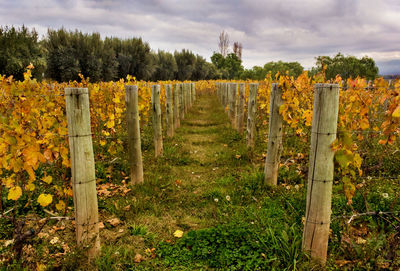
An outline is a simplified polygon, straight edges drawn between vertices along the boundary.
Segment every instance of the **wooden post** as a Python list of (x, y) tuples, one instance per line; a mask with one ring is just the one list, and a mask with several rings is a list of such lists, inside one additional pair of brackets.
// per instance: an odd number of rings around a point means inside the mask
[(216, 82), (215, 84), (217, 96), (218, 97), (218, 101), (221, 102), (221, 90), (220, 86), (221, 88), (221, 84), (220, 82)]
[(237, 116), (236, 118), (237, 112), (237, 102), (238, 84), (236, 83), (232, 83), (231, 86), (231, 100), (230, 109), (232, 117), (231, 121), (233, 130), (234, 129), (237, 129)]
[(195, 83), (193, 82), (191, 83), (192, 97), (192, 102), (194, 103), (196, 99), (196, 94)]
[(77, 243), (84, 246), (84, 248), (88, 248), (88, 254), (89, 258), (95, 257), (100, 251), (99, 223), (98, 216), (98, 207), (96, 185), (95, 168), (90, 121), (89, 93), (87, 88), (65, 88), (66, 106), (66, 111), (68, 128), (71, 168), (76, 230)]
[(267, 155), (265, 163), (265, 182), (267, 185), (276, 186), (277, 184), (279, 166), (282, 148), (282, 128), (283, 120), (282, 115), (279, 114), (279, 107), (283, 104), (282, 95), (282, 91), (277, 84), (272, 84), (270, 98), (270, 106), (269, 127), (268, 144), (267, 151)]
[(132, 184), (143, 183), (143, 168), (141, 147), (140, 126), (139, 120), (138, 99), (138, 90), (137, 86), (129, 85), (125, 85), (125, 91), (126, 113), (127, 121), (128, 143), (128, 153), (130, 168), (130, 178)]
[(238, 133), (242, 134), (244, 129), (244, 113), (245, 95), (245, 85), (244, 83), (240, 83), (239, 86), (238, 102), (237, 111), (237, 116), (236, 114), (237, 120), (237, 127)]
[(228, 109), (230, 109), (228, 107), (229, 87), (228, 88), (229, 84), (230, 83), (224, 83), (224, 103), (225, 113), (228, 113)]
[(179, 84), (175, 84), (174, 95), (174, 111), (173, 109), (174, 117), (174, 128), (176, 129), (180, 127), (180, 88)]
[(256, 121), (257, 105), (257, 99), (258, 83), (251, 83), (249, 86), (249, 90), (248, 109), (247, 130), (246, 141), (247, 139), (247, 147), (252, 149), (253, 147), (254, 149), (255, 137), (255, 125)]
[(174, 121), (173, 109), (174, 105), (173, 104), (172, 87), (170, 84), (166, 84), (165, 86), (166, 94), (166, 116), (167, 136), (169, 137), (173, 137), (174, 133), (174, 125), (173, 121)]
[(185, 115), (187, 114), (188, 110), (188, 99), (187, 90), (188, 92), (187, 87), (187, 83), (183, 83), (183, 89), (184, 105), (184, 109)]
[(230, 83), (228, 87), (228, 99), (229, 107), (228, 116), (231, 122), (232, 128), (236, 129), (235, 128), (235, 123), (236, 117), (235, 119), (236, 100), (237, 84), (235, 83)]
[(187, 83), (187, 94), (188, 106), (188, 110), (192, 107), (191, 92), (191, 83)]
[(183, 83), (181, 83), (179, 84), (180, 90), (180, 117), (182, 121), (185, 117), (185, 103), (184, 92)]
[(188, 103), (189, 104), (188, 109), (190, 109), (191, 108), (193, 103), (192, 98), (192, 87), (191, 83), (187, 83), (187, 87)]
[(152, 95), (151, 97), (153, 113), (153, 117), (152, 119), (153, 123), (154, 141), (155, 153), (155, 157), (161, 156), (163, 153), (162, 131), (162, 125), (160, 99), (160, 85), (152, 85), (151, 88)]
[(330, 147), (336, 138), (339, 101), (339, 86), (336, 84), (316, 84), (315, 89), (312, 126), (311, 143), (308, 180), (306, 210), (302, 249), (311, 253), (312, 258), (318, 260), (321, 264), (325, 264), (327, 256), (330, 222), (332, 186), (334, 170), (334, 152)]

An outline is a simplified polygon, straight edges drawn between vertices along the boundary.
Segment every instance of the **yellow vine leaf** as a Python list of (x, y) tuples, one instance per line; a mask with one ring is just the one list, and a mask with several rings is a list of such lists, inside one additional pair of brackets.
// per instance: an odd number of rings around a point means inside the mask
[(45, 207), (49, 205), (52, 201), (53, 200), (52, 195), (48, 194), (40, 194), (37, 200), (38, 203), (43, 207)]
[(392, 117), (396, 118), (400, 118), (400, 105), (398, 105), (394, 111), (393, 110)]
[(47, 176), (45, 177), (44, 178), (43, 176), (42, 181), (48, 184), (51, 184), (52, 182), (52, 176)]
[(60, 211), (66, 210), (65, 209), (66, 205), (64, 201), (62, 200), (60, 200), (56, 205), (56, 209)]
[(22, 193), (22, 190), (20, 186), (14, 186), (16, 187), (12, 187), (9, 191), (8, 198), (8, 200), (12, 200), (16, 201), (17, 200), (21, 197)]
[(25, 190), (30, 191), (34, 191), (35, 189), (35, 184), (34, 184), (31, 182), (30, 182), (25, 186)]
[(110, 120), (106, 123), (106, 127), (109, 128), (111, 128), (115, 126), (115, 124), (114, 120)]
[(363, 131), (364, 130), (369, 128), (369, 123), (367, 119), (362, 119), (360, 123), (360, 127)]

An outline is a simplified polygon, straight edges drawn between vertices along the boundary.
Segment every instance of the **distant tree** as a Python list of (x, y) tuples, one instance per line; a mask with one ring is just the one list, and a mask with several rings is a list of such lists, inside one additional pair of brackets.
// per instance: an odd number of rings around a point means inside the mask
[(156, 64), (155, 71), (153, 75), (153, 81), (162, 80), (171, 80), (175, 79), (175, 76), (178, 70), (174, 55), (168, 52), (166, 52), (159, 50), (157, 54), (155, 54), (156, 60)]
[(229, 43), (230, 43), (228, 33), (227, 33), (224, 31), (222, 31), (219, 36), (219, 41), (218, 45), (220, 54), (224, 57), (226, 57), (228, 53)]
[(12, 75), (19, 80), (23, 80), (23, 74), (26, 70), (26, 67), (31, 63), (34, 65), (33, 76), (40, 79), (46, 67), (45, 52), (38, 41), (38, 34), (34, 29), (30, 32), (24, 25), (20, 28), (10, 27), (0, 27), (0, 74), (9, 76)]
[(261, 80), (265, 79), (266, 75), (270, 72), (273, 77), (279, 72), (280, 74), (284, 74), (289, 71), (289, 75), (292, 76), (296, 77), (300, 75), (304, 70), (300, 63), (296, 62), (285, 62), (279, 61), (277, 62), (270, 62), (266, 63), (263, 67), (258, 66), (254, 66), (251, 70), (247, 70), (242, 73), (241, 76), (242, 79), (248, 79)]
[(220, 74), (216, 66), (212, 63), (207, 62), (202, 56), (198, 55), (196, 57), (196, 61), (195, 68), (192, 74), (191, 80), (201, 80), (214, 79), (218, 79)]
[(111, 43), (115, 53), (118, 64), (118, 78), (126, 78), (127, 74), (135, 76), (138, 80), (150, 80), (156, 68), (155, 58), (151, 53), (150, 47), (148, 43), (143, 42), (141, 38), (134, 38), (123, 40), (116, 38), (111, 38)]
[(118, 64), (115, 52), (112, 46), (112, 40), (105, 38), (104, 43), (102, 55), (102, 71), (103, 77), (102, 75), (104, 81), (110, 81), (118, 79)]
[[(96, 33), (87, 34), (77, 30), (73, 31), (68, 31), (63, 28), (56, 30), (48, 29), (47, 37), (38, 43), (36, 30), (30, 31), (23, 26), (20, 30), (13, 27), (0, 28), (0, 74), (11, 75), (18, 79), (23, 79), (23, 73), (31, 62), (35, 67), (33, 73), (34, 77), (40, 78), (45, 70), (45, 77), (60, 81), (80, 80), (79, 73), (93, 81), (109, 81), (124, 78), (129, 74), (134, 76), (139, 80), (168, 80), (173, 79), (186, 80), (191, 79), (195, 80), (215, 78), (229, 78), (237, 67), (231, 56), (225, 58), (220, 54), (221, 70), (213, 64), (207, 62), (203, 57), (194, 54), (188, 50), (177, 51), (173, 54), (161, 51), (155, 53), (151, 50), (149, 45), (140, 38), (121, 39), (117, 38), (109, 38), (101, 39), (100, 34)], [(223, 42), (230, 44), (227, 34), (223, 32)]]
[(225, 57), (220, 53), (213, 52), (215, 53), (211, 56), (211, 60), (213, 64), (218, 68), (216, 69), (223, 69), (225, 64)]
[(205, 65), (207, 67), (208, 73), (206, 78), (203, 78), (209, 80), (214, 80), (218, 79), (222, 77), (221, 73), (213, 63), (206, 62)]
[(48, 30), (47, 38), (44, 41), (44, 46), (47, 51), (47, 76), (55, 80), (60, 81), (79, 80), (78, 74), (81, 73), (86, 77), (90, 77), (90, 81), (98, 81), (102, 80), (107, 81), (113, 80), (117, 78), (117, 69), (118, 65), (114, 51), (112, 47), (112, 43), (108, 40), (103, 41), (100, 37), (99, 33), (85, 34), (79, 31), (72, 32), (64, 29), (57, 30)]
[(191, 78), (191, 80), (202, 80), (207, 78), (210, 71), (209, 70), (209, 66), (206, 65), (207, 62), (206, 62), (205, 58), (201, 57), (200, 55), (196, 55), (196, 60), (195, 65)]
[(278, 71), (280, 74), (285, 73), (288, 71), (290, 76), (298, 77), (303, 71), (304, 69), (300, 63), (296, 62), (285, 62), (279, 61), (277, 62), (269, 62), (264, 65), (265, 74), (264, 77), (269, 72), (271, 72), (272, 76), (275, 76)]
[(178, 70), (176, 74), (176, 79), (180, 80), (181, 81), (185, 80), (189, 80), (192, 76), (193, 71), (195, 70), (196, 58), (196, 57), (191, 51), (183, 49), (181, 52), (176, 51), (175, 50), (174, 55)]
[(242, 71), (243, 71), (243, 66), (240, 64), (242, 63), (240, 59), (233, 53), (231, 53), (226, 56), (224, 65), (226, 70), (228, 71), (228, 79), (232, 79), (239, 78)]
[(233, 51), (236, 56), (241, 60), (242, 60), (242, 44), (238, 42), (234, 42), (233, 47)]
[(229, 79), (240, 78), (241, 74), (242, 73), (244, 69), (242, 65), (242, 61), (233, 53), (228, 54), (226, 57), (223, 57), (222, 54), (213, 52), (215, 53), (210, 57), (212, 62), (220, 72), (221, 79)]
[(79, 61), (76, 55), (76, 49), (73, 44), (72, 38), (73, 32), (68, 32), (63, 29), (57, 30), (50, 30), (49, 28), (47, 38), (44, 44), (48, 52), (47, 57), (47, 68), (46, 75), (51, 78), (57, 81), (79, 80), (80, 65)]
[(359, 59), (354, 56), (345, 56), (339, 52), (337, 55), (332, 58), (328, 56), (318, 56), (316, 59), (316, 67), (313, 68), (312, 75), (322, 70), (323, 66), (326, 68), (325, 73), (327, 79), (332, 79), (339, 75), (345, 80), (351, 77), (354, 78), (358, 76), (362, 77), (366, 77), (367, 79), (372, 80), (378, 75), (378, 68), (372, 58), (365, 56)]
[(268, 72), (262, 67), (258, 66), (255, 66), (251, 69), (247, 69), (241, 74), (241, 78), (244, 79), (263, 80)]

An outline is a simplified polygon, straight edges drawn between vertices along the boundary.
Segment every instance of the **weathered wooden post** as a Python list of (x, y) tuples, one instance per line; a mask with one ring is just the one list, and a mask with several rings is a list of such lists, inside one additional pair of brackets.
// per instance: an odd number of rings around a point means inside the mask
[(192, 95), (192, 102), (194, 103), (196, 100), (196, 94), (195, 83), (193, 82), (191, 83), (191, 87), (192, 93), (191, 91)]
[(252, 149), (253, 147), (254, 149), (255, 139), (255, 127), (257, 108), (257, 99), (258, 83), (251, 83), (249, 86), (249, 90), (248, 109), (247, 130), (246, 138), (247, 142), (247, 147)]
[(155, 153), (155, 157), (161, 156), (163, 153), (162, 131), (161, 107), (160, 104), (160, 85), (152, 85), (151, 88), (152, 95), (151, 98), (153, 112), (152, 117), (153, 124), (154, 140)]
[(90, 121), (89, 93), (87, 88), (65, 88), (66, 108), (70, 154), (72, 181), (75, 216), (76, 233), (77, 243), (88, 249), (88, 254), (89, 258), (95, 257), (100, 251), (99, 223), (98, 216), (98, 207), (96, 185), (95, 168)]
[(165, 86), (166, 94), (166, 116), (167, 136), (169, 137), (173, 137), (174, 133), (174, 114), (173, 116), (174, 111), (173, 106), (174, 108), (173, 101), (172, 91), (172, 87), (170, 84), (166, 84)]
[(180, 127), (180, 86), (179, 84), (175, 84), (174, 95), (174, 111), (173, 109), (174, 117), (174, 128), (176, 129)]
[(229, 92), (229, 84), (231, 83), (226, 83), (228, 82), (224, 83), (224, 103), (225, 113), (228, 113), (229, 107), (228, 108)]
[(334, 170), (334, 152), (330, 147), (336, 138), (337, 128), (339, 97), (339, 86), (336, 84), (316, 84), (315, 89), (312, 126), (311, 143), (308, 180), (305, 222), (302, 247), (306, 251), (311, 253), (312, 258), (318, 260), (321, 264), (325, 264), (327, 256), (330, 222), (332, 186)]
[(184, 90), (183, 83), (181, 83), (179, 84), (180, 88), (180, 117), (182, 121), (185, 117), (185, 103)]
[(233, 129), (237, 129), (237, 124), (238, 100), (238, 84), (236, 83), (232, 83), (232, 105), (232, 127)]
[(192, 98), (192, 93), (191, 95), (192, 90), (191, 87), (192, 89), (191, 83), (187, 83), (187, 87), (188, 103), (188, 109), (190, 109), (191, 108), (193, 103)]
[(187, 114), (189, 107), (189, 103), (188, 94), (187, 96), (188, 92), (188, 85), (187, 83), (183, 83), (183, 92), (185, 107), (185, 115)]
[(141, 147), (140, 126), (139, 120), (138, 99), (138, 90), (137, 86), (129, 85), (125, 85), (125, 91), (126, 113), (127, 122), (128, 142), (128, 153), (130, 168), (130, 178), (132, 184), (143, 183), (143, 168)]
[(237, 84), (235, 83), (230, 83), (229, 86), (229, 91), (228, 95), (229, 99), (229, 108), (228, 115), (231, 122), (232, 128), (235, 129), (236, 127), (235, 123), (236, 121), (235, 110), (236, 112), (236, 106), (237, 88)]
[(245, 95), (245, 85), (244, 83), (240, 83), (239, 86), (238, 102), (237, 111), (237, 127), (238, 133), (242, 134), (244, 129), (244, 113)]
[(282, 95), (282, 90), (278, 84), (272, 84), (270, 96), (270, 105), (269, 128), (267, 154), (265, 164), (265, 183), (268, 185), (275, 186), (277, 185), (278, 173), (282, 148), (282, 135), (283, 133), (282, 128), (283, 120), (282, 115), (279, 114), (279, 107), (283, 104)]
[(215, 84), (216, 88), (217, 96), (219, 102), (221, 102), (221, 90), (220, 86), (221, 88), (221, 84), (220, 82), (216, 82)]

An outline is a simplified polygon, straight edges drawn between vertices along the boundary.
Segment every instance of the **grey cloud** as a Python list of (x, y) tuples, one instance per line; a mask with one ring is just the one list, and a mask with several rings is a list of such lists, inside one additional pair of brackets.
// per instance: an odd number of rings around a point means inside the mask
[(0, 25), (19, 25), (36, 26), (40, 32), (48, 27), (57, 28), (63, 26), (68, 29), (78, 29), (89, 32), (96, 31), (103, 35), (124, 37), (141, 36), (144, 40), (149, 42), (152, 48), (172, 51), (186, 48), (207, 57), (217, 50), (218, 34), (224, 29), (229, 33), (231, 41), (241, 41), (244, 47), (243, 58), (245, 67), (260, 65), (273, 60), (299, 61), (308, 68), (315, 62), (314, 57), (318, 55), (333, 55), (339, 52), (360, 56), (373, 53), (379, 64), (382, 71), (386, 71), (385, 65), (395, 65), (390, 69), (400, 71), (398, 63), (390, 64), (388, 57), (392, 52), (399, 60), (400, 28), (400, 2), (396, 0), (285, 0), (203, 0), (199, 1), (167, 0), (130, 1), (126, 0), (42, 0), (26, 0), (4, 1), (0, 2)]

